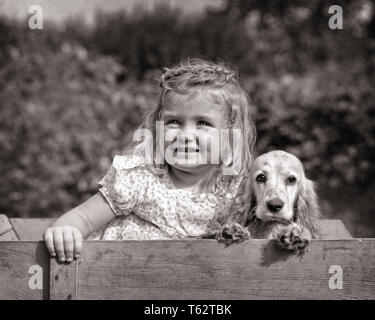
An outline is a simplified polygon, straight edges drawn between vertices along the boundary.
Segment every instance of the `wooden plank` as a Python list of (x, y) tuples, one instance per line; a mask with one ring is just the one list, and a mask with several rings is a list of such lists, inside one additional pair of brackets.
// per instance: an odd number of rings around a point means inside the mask
[(345, 226), (343, 222), (339, 219), (321, 219), (320, 222), (321, 238), (324, 239), (345, 239), (352, 238), (352, 236)]
[(0, 299), (20, 299), (37, 300), (48, 299), (49, 295), (49, 258), (47, 251), (43, 242), (4, 241), (0, 243)]
[(55, 300), (55, 299), (72, 300), (78, 300), (78, 284), (77, 282), (78, 268), (82, 260), (74, 260), (71, 264), (61, 263), (56, 260), (58, 259), (50, 259), (50, 280), (51, 278), (50, 287), (50, 299)]
[(38, 241), (43, 240), (43, 235), (45, 231), (48, 227), (52, 226), (56, 219), (57, 218), (10, 218), (10, 222), (21, 240)]
[[(74, 281), (66, 282), (54, 279), (51, 275), (51, 296), (55, 299), (66, 299), (71, 293), (81, 299), (228, 299), (375, 299), (375, 239), (354, 239), (350, 240), (317, 240), (312, 242), (307, 253), (300, 256), (276, 249), (274, 241), (260, 240), (250, 240), (240, 244), (227, 247), (213, 240), (145, 241), (85, 241), (80, 265), (57, 265), (55, 260), (51, 261), (53, 274), (74, 275)], [(335, 265), (342, 269), (342, 289), (331, 289), (328, 283), (338, 276)]]
[[(3, 225), (6, 230), (3, 232), (7, 231), (13, 227), (20, 240), (39, 241), (43, 239), (43, 235), (45, 231), (48, 227), (52, 226), (56, 219), (57, 218), (10, 218), (10, 225), (7, 218), (5, 215), (0, 215), (0, 230), (1, 228), (1, 218), (6, 219)], [(342, 239), (353, 238), (349, 232), (346, 228), (342, 221), (338, 219), (323, 219), (319, 221), (322, 235), (322, 239)]]
[(0, 214), (0, 235), (4, 234), (5, 233), (12, 229), (12, 225), (11, 225), (7, 216), (3, 214)]
[(19, 240), (16, 234), (13, 229), (10, 230), (0, 235), (0, 241), (15, 241)]

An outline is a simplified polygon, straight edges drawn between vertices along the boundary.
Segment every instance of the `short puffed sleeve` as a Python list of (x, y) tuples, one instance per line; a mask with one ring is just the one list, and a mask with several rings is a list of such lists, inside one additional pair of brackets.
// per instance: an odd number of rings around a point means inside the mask
[(150, 173), (147, 167), (144, 163), (143, 158), (134, 156), (128, 156), (118, 155), (114, 157), (112, 165), (105, 176), (98, 183), (101, 187), (98, 189), (107, 201), (113, 211), (117, 215), (125, 215), (130, 213), (137, 205), (139, 203), (143, 201), (146, 193), (148, 181)]

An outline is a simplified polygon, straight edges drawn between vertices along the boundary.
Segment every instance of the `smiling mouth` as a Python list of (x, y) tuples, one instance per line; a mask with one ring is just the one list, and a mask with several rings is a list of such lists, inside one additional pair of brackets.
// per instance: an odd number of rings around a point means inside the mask
[(176, 150), (174, 151), (179, 152), (190, 153), (194, 153), (199, 152), (199, 149), (197, 148), (176, 148)]

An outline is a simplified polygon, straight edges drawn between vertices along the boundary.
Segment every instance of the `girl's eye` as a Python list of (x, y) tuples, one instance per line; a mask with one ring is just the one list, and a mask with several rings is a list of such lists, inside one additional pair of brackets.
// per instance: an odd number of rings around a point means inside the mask
[(266, 176), (264, 174), (260, 174), (256, 177), (256, 181), (259, 183), (263, 183), (266, 182)]
[(199, 122), (198, 120), (198, 125), (207, 126), (211, 126), (211, 124), (205, 121), (201, 120)]
[(169, 125), (170, 124), (174, 125), (178, 125), (181, 123), (179, 121), (175, 119), (170, 119), (172, 120), (168, 120), (166, 124)]
[(288, 185), (289, 184), (294, 184), (296, 181), (297, 180), (296, 177), (292, 176), (288, 177), (286, 181)]

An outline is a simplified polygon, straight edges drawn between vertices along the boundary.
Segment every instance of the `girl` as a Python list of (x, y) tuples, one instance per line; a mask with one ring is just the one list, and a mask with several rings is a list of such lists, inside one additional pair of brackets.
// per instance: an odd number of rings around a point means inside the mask
[[(108, 240), (129, 240), (180, 239), (192, 237), (201, 237), (206, 234), (209, 223), (217, 212), (223, 212), (233, 204), (233, 200), (238, 196), (238, 187), (242, 179), (249, 171), (255, 139), (255, 129), (251, 119), (249, 97), (241, 87), (235, 72), (222, 64), (217, 64), (198, 59), (192, 59), (183, 62), (169, 69), (165, 68), (161, 76), (161, 92), (158, 105), (149, 115), (134, 137), (134, 141), (123, 155), (115, 156), (111, 167), (105, 176), (99, 183), (100, 187), (99, 192), (82, 204), (60, 217), (52, 227), (46, 230), (44, 238), (48, 251), (62, 262), (70, 262), (81, 253), (83, 238)], [(229, 139), (225, 139), (225, 133), (229, 133)], [(100, 232), (92, 233), (104, 226)]]

